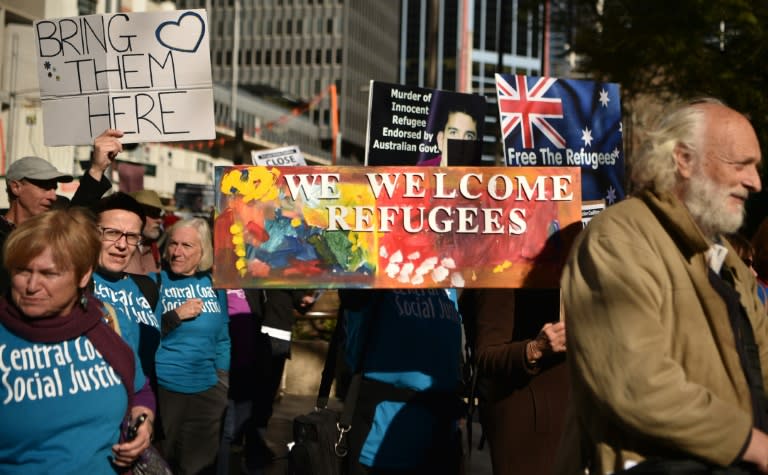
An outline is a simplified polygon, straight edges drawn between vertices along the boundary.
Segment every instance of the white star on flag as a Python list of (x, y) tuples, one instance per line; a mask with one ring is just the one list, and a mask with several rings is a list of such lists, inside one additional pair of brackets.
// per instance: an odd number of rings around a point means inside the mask
[(599, 102), (601, 103), (602, 107), (607, 107), (608, 103), (610, 100), (608, 96), (608, 92), (604, 89), (601, 89), (600, 93)]
[(582, 135), (581, 139), (585, 144), (585, 146), (591, 146), (591, 143), (593, 138), (591, 134), (591, 130), (587, 127), (584, 128), (586, 129), (582, 130)]
[(616, 190), (613, 186), (609, 186), (608, 190), (607, 188), (606, 200), (608, 203), (608, 205), (611, 205), (615, 203), (617, 197), (616, 194)]

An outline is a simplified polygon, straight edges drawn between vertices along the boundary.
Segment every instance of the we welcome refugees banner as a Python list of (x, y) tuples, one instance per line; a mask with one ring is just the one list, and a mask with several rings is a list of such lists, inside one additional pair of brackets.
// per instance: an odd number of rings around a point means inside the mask
[(214, 225), (214, 284), (226, 288), (428, 288), (451, 287), (552, 287), (558, 284), (560, 270), (573, 235), (565, 230), (581, 230), (581, 181), (579, 168), (441, 167), (276, 167), (236, 166), (215, 168), (216, 206)]
[(43, 109), (44, 141), (47, 146), (88, 144), (108, 127), (124, 131), (123, 143), (215, 139), (215, 130), (207, 18), (204, 10), (187, 10), (146, 13), (123, 13), (40, 20), (34, 23), (38, 74)]

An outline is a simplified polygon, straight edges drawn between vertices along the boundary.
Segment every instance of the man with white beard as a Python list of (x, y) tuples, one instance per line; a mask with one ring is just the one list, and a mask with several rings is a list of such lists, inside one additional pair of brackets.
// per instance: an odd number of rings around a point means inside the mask
[(130, 261), (125, 269), (127, 273), (147, 275), (160, 272), (160, 251), (158, 243), (163, 232), (162, 227), (162, 218), (163, 206), (158, 193), (153, 190), (144, 189), (130, 194), (142, 207), (146, 220), (142, 230), (142, 244), (132, 256)]
[(755, 277), (722, 236), (737, 231), (743, 222), (745, 199), (762, 188), (758, 171), (762, 151), (747, 117), (713, 99), (704, 99), (674, 107), (650, 134), (630, 167), (635, 195), (598, 215), (577, 240), (565, 267), (561, 283), (568, 324), (567, 347), (572, 389), (569, 417), (555, 467), (558, 474), (663, 473), (731, 474), (768, 473), (768, 329), (757, 294)]

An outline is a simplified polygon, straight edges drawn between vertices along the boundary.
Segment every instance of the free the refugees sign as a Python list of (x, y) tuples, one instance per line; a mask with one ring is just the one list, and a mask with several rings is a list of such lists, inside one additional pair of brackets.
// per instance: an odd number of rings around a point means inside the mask
[(581, 183), (580, 168), (440, 167), (280, 167), (236, 166), (215, 168), (216, 212), (214, 222), (214, 284), (224, 288), (413, 288), (468, 287), (556, 287), (573, 234), (581, 229)]
[(581, 167), (582, 173), (583, 201), (599, 200), (611, 205), (625, 197), (624, 184), (624, 156), (622, 142), (620, 91), (619, 84), (569, 79), (517, 75), (495, 74), (501, 133), (504, 141), (505, 161), (508, 166), (548, 166)]
[(40, 20), (34, 23), (39, 83), (43, 108), (45, 144), (50, 146), (88, 144), (108, 127), (124, 131), (123, 142), (174, 141), (215, 138), (215, 130), (207, 18), (204, 10), (187, 10), (146, 13), (123, 13)]

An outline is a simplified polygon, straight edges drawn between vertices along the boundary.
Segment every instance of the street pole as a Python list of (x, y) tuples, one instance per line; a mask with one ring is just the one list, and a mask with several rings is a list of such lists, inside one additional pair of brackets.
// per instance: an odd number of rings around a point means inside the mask
[(231, 101), (231, 110), (230, 119), (233, 130), (238, 126), (237, 117), (237, 90), (239, 79), (239, 53), (240, 31), (240, 0), (234, 0), (234, 17), (232, 67), (232, 78)]
[(551, 11), (550, 0), (544, 0), (544, 8), (543, 17), (544, 15), (543, 41), (542, 68), (541, 66), (542, 76), (546, 77), (550, 76), (550, 31), (551, 27), (550, 23)]
[(472, 13), (473, 9), (472, 0), (460, 0), (460, 26), (458, 34), (459, 45), (457, 75), (457, 92), (471, 93), (471, 76), (472, 70), (471, 61), (473, 21)]
[[(16, 83), (18, 71), (19, 55), (18, 56), (19, 42), (18, 34), (14, 33), (11, 39), (11, 58), (10, 73), (9, 96), (9, 106), (8, 139), (8, 161), (12, 163), (16, 158), (15, 146), (16, 142), (15, 132), (16, 134), (17, 112), (16, 89)], [(4, 168), (3, 175), (7, 171)]]

